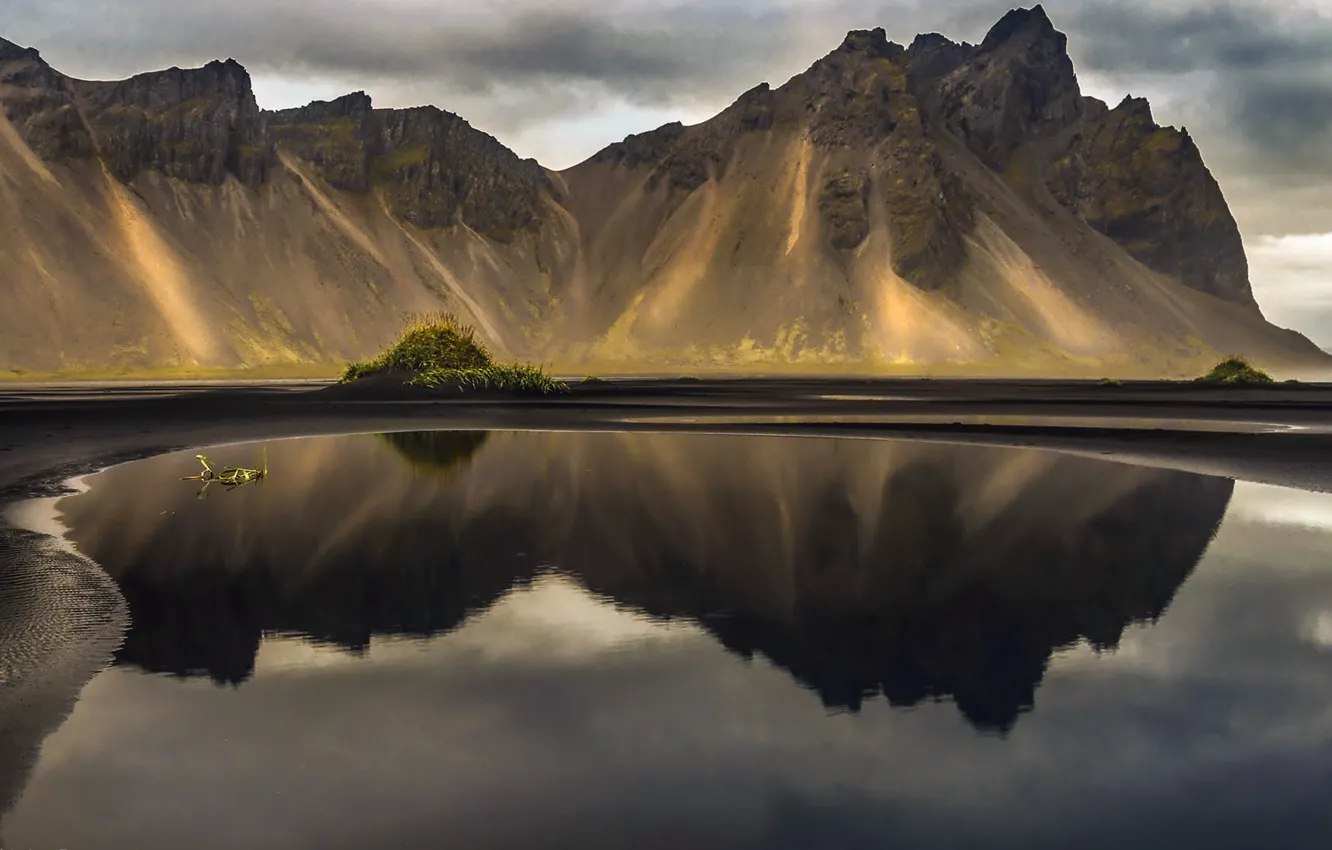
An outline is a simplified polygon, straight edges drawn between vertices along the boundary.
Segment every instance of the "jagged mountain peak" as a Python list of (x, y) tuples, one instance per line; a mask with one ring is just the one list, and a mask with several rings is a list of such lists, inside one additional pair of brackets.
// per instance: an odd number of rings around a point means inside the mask
[(881, 58), (899, 54), (904, 48), (888, 40), (886, 31), (882, 26), (867, 30), (853, 30), (848, 32), (837, 52), (848, 53), (862, 53), (872, 58)]
[(939, 33), (918, 34), (907, 50), (910, 59), (913, 87), (919, 90), (952, 72), (975, 55), (977, 48), (972, 44), (965, 42), (957, 43)]
[(24, 47), (0, 37), (0, 61), (15, 61), (24, 59), (41, 60), (40, 52), (36, 48)]
[(967, 144), (986, 166), (999, 172), (1006, 169), (1014, 156), (1028, 141), (1053, 136), (1082, 119), (1086, 108), (1072, 62), (1066, 50), (1066, 37), (1055, 29), (1041, 6), (1011, 11), (992, 29), (976, 53), (947, 74), (930, 96), (932, 111), (941, 116), (948, 129)]
[(908, 49), (912, 52), (943, 47), (959, 46), (959, 43), (938, 32), (931, 32), (927, 33), (920, 33), (916, 35)]
[(372, 97), (364, 91), (355, 91), (327, 101), (317, 100), (304, 106), (272, 111), (265, 111), (267, 115), (283, 117), (282, 116), (302, 114), (308, 115), (349, 116), (369, 113), (374, 109)]
[(1033, 42), (1054, 41), (1062, 45), (1066, 43), (1066, 38), (1057, 30), (1041, 4), (1030, 8), (1017, 8), (1010, 11), (993, 26), (980, 45), (980, 49), (985, 52), (997, 49), (1005, 44), (1021, 41)]
[(251, 79), (247, 68), (238, 61), (233, 58), (229, 57), (224, 60), (213, 60), (207, 63), (203, 66), (204, 70), (211, 70), (217, 72), (221, 72), (239, 78), (244, 78), (247, 82)]
[(1151, 106), (1147, 98), (1135, 97), (1127, 93), (1123, 100), (1114, 109), (1125, 114), (1129, 114), (1136, 118), (1155, 125)]
[(213, 93), (252, 97), (252, 81), (248, 70), (232, 57), (224, 60), (212, 60), (200, 66), (186, 67), (173, 66), (165, 69), (140, 73), (119, 81), (88, 81), (83, 84), (101, 90), (114, 90), (127, 97), (154, 97), (158, 102), (153, 106), (160, 106), (173, 97), (204, 97)]

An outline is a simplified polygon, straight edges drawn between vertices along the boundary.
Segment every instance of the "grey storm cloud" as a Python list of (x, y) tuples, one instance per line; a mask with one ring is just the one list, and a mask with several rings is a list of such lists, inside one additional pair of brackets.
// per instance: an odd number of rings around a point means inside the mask
[[(0, 25), (0, 35), (8, 36), (6, 22), (20, 21), (19, 31), (60, 65), (64, 57), (107, 75), (120, 76), (157, 66), (232, 55), (252, 68), (297, 74), (371, 78), (415, 84), (429, 78), (445, 90), (483, 92), (497, 88), (595, 84), (633, 100), (667, 103), (679, 97), (706, 97), (735, 86), (740, 76), (760, 74), (773, 57), (791, 52), (787, 17), (779, 8), (756, 12), (718, 5), (602, 9), (590, 4), (508, 3), (481, 13), (468, 13), (455, 5), (402, 3), (220, 2), (216, 0), (183, 4), (170, 0), (141, 0), (108, 4), (67, 0), (57, 4), (24, 0), (0, 0)], [(88, 8), (74, 17), (67, 13), (84, 4)]]
[(693, 76), (700, 47), (692, 40), (675, 37), (651, 38), (648, 34), (572, 11), (527, 10), (492, 27), (430, 27), (403, 40), (390, 33), (376, 33), (368, 38), (345, 28), (308, 34), (291, 43), (290, 56), (298, 65), (327, 72), (396, 75), (447, 74), (450, 82), (484, 89), (496, 85), (557, 80), (570, 82), (601, 81), (626, 91), (669, 85)]
[(1254, 162), (1264, 164), (1268, 170), (1299, 172), (1332, 166), (1332, 27), (1332, 17), (1309, 9), (1282, 12), (1281, 7), (1233, 4), (1175, 9), (1124, 4), (1084, 4), (1070, 22), (1080, 37), (1079, 64), (1086, 70), (1125, 75), (1153, 75), (1164, 78), (1204, 74), (1206, 90), (1200, 93), (1211, 106), (1206, 116), (1231, 128), (1249, 144)]
[(1078, 28), (1089, 36), (1082, 52), (1083, 63), (1095, 69), (1121, 69), (1126, 66), (1153, 71), (1176, 72), (1220, 68), (1250, 72), (1279, 67), (1324, 65), (1332, 56), (1332, 21), (1309, 16), (1296, 20), (1272, 14), (1272, 10), (1258, 5), (1211, 5), (1174, 9), (1142, 4), (1101, 4), (1083, 3), (1073, 18)]
[[(1332, 167), (1332, 82), (1317, 84), (1305, 81), (1253, 83), (1238, 95), (1234, 114), (1239, 119), (1236, 125), (1254, 141), (1268, 145), (1266, 149), (1280, 156), (1284, 155), (1287, 166)], [(1291, 155), (1297, 157), (1292, 164)]]

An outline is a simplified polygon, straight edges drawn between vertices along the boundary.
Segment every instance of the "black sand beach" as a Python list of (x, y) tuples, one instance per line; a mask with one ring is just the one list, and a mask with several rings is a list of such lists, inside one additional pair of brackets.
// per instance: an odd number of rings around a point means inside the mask
[(1332, 386), (1302, 384), (1230, 389), (1161, 382), (1130, 382), (1114, 387), (1083, 381), (859, 380), (838, 379), (676, 379), (574, 384), (569, 395), (538, 399), (363, 395), (310, 383), (89, 385), (62, 387), (7, 387), (0, 391), (0, 500), (53, 493), (63, 479), (116, 462), (187, 447), (306, 435), (427, 429), (610, 430), (691, 431), (910, 439), (1046, 448), (1322, 491), (1332, 489)]

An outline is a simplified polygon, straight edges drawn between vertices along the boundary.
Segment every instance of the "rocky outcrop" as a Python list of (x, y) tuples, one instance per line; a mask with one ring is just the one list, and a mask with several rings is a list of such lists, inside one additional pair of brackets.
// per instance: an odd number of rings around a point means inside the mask
[(1218, 187), (1186, 132), (1157, 126), (1145, 100), (1128, 99), (1113, 111), (1097, 100), (1081, 96), (1065, 35), (1057, 31), (1041, 6), (1011, 11), (989, 32), (980, 46), (958, 45), (938, 35), (919, 36), (909, 49), (911, 85), (938, 130), (956, 136), (987, 168), (1018, 180), (1030, 170), (1040, 174), (1055, 199), (1098, 231), (1114, 240), (1148, 268), (1173, 277), (1192, 289), (1255, 308), (1239, 230)]
[(363, 91), (339, 99), (266, 115), (270, 131), (281, 149), (313, 164), (321, 177), (337, 188), (360, 192), (376, 189), (398, 216), (420, 228), (440, 228), (463, 224), (500, 241), (507, 241), (520, 231), (535, 231), (540, 225), (540, 192), (548, 185), (543, 168), (533, 160), (522, 160), (491, 136), (478, 131), (457, 115), (432, 107), (396, 110), (374, 109), (369, 97)]
[(365, 92), (356, 92), (329, 102), (317, 101), (304, 107), (267, 113), (269, 130), (276, 143), (284, 150), (311, 164), (322, 178), (335, 188), (358, 192), (368, 191), (370, 187), (370, 164), (373, 141), (373, 108), (371, 99)]
[(199, 69), (169, 69), (115, 82), (89, 82), (70, 79), (49, 68), (37, 51), (0, 43), (0, 99), (10, 120), (37, 154), (50, 160), (98, 157), (116, 178), (127, 183), (147, 170), (192, 183), (219, 185), (232, 175), (247, 186), (262, 186), (277, 161), (277, 145), (311, 164), (335, 188), (361, 192), (378, 189), (397, 215), (421, 228), (448, 227), (462, 222), (503, 242), (519, 231), (539, 228), (540, 190), (547, 185), (544, 170), (533, 160), (522, 160), (490, 136), (474, 129), (464, 119), (433, 107), (399, 110), (375, 110), (364, 92), (281, 112), (260, 112), (247, 71), (236, 61), (212, 62)]
[(891, 240), (893, 271), (909, 282), (925, 290), (943, 286), (959, 268), (964, 255), (963, 240), (973, 223), (969, 198), (944, 167), (926, 123), (920, 101), (911, 88), (912, 58), (905, 48), (887, 40), (884, 29), (850, 32), (841, 46), (787, 86), (814, 110), (809, 132), (816, 145), (833, 152), (849, 149), (865, 150)]
[(920, 128), (915, 98), (907, 91), (906, 76), (908, 65), (905, 51), (901, 46), (888, 41), (884, 30), (879, 28), (871, 31), (851, 31), (839, 48), (818, 61), (809, 71), (795, 78), (784, 87), (784, 94), (805, 106), (810, 115), (809, 135), (817, 146), (829, 150), (848, 147), (876, 148), (886, 143), (898, 132), (909, 133)]
[(1248, 267), (1239, 228), (1229, 212), (1221, 189), (1203, 162), (1199, 150), (1186, 131), (1156, 125), (1147, 100), (1129, 97), (1113, 110), (1101, 108), (1074, 133), (1049, 167), (1045, 182), (1056, 199), (1098, 231), (1110, 237), (1146, 266), (1177, 278), (1192, 289), (1256, 308), (1248, 277)]
[(0, 38), (0, 103), (11, 122), (34, 152), (43, 159), (78, 158), (91, 156), (94, 150), (91, 135), (77, 109), (74, 92), (68, 80), (49, 66), (35, 49), (20, 47)]
[(0, 101), (9, 119), (36, 153), (52, 161), (98, 157), (119, 180), (128, 181), (147, 170), (190, 182), (219, 185), (231, 174), (249, 186), (263, 184), (275, 159), (245, 68), (233, 60), (211, 62), (199, 69), (178, 69), (142, 74), (120, 82), (86, 82), (65, 77), (49, 67), (35, 50), (26, 50), (4, 41), (0, 46)]
[(963, 140), (988, 168), (1003, 172), (1015, 152), (1035, 137), (1050, 135), (1081, 118), (1082, 100), (1072, 62), (1067, 53), (1067, 37), (1055, 29), (1041, 5), (1032, 9), (1011, 11), (989, 32), (973, 57), (939, 80), (937, 87), (938, 116), (945, 127)]
[(907, 50), (910, 61), (910, 75), (913, 85), (913, 91), (918, 92), (925, 90), (927, 86), (949, 74), (974, 57), (977, 47), (968, 43), (956, 43), (939, 33), (919, 34)]
[(622, 142), (609, 146), (594, 157), (592, 161), (632, 168), (645, 167), (651, 171), (646, 185), (650, 192), (664, 181), (673, 189), (690, 192), (705, 184), (724, 163), (724, 152), (711, 141), (710, 134), (686, 127), (679, 122), (672, 122), (653, 131), (631, 135)]
[(231, 174), (247, 185), (256, 186), (264, 182), (273, 161), (272, 149), (245, 68), (231, 60), (210, 62), (201, 69), (175, 69), (136, 76), (118, 83), (75, 83), (74, 88), (100, 157), (117, 177), (127, 182), (146, 169), (191, 182), (219, 185)]
[(827, 180), (820, 195), (819, 206), (833, 247), (843, 250), (850, 250), (859, 246), (869, 233), (868, 205), (869, 195), (869, 182), (865, 173), (842, 170), (831, 175)]

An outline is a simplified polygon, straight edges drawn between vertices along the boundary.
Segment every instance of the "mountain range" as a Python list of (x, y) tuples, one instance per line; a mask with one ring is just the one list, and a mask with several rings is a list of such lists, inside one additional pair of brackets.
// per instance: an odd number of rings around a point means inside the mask
[(1241, 353), (1289, 374), (1332, 363), (1303, 335), (1268, 324), (1253, 296), (1240, 231), (1188, 131), (1158, 126), (1146, 101), (1130, 97), (1113, 107), (1081, 93), (1065, 38), (1039, 6), (1009, 12), (976, 46), (929, 33), (902, 47), (880, 29), (850, 32), (841, 45), (780, 87), (757, 85), (714, 118), (691, 127), (676, 123), (626, 138), (566, 171), (550, 171), (438, 107), (381, 110), (364, 92), (281, 112), (259, 109), (246, 70), (233, 59), (102, 83), (73, 79), (50, 67), (36, 50), (0, 42), (0, 372), (71, 372), (126, 369), (329, 365), (374, 353), (391, 340), (405, 312), (446, 309), (463, 316), (498, 355), (594, 372), (804, 370), (931, 373), (1195, 375), (1222, 354)]

